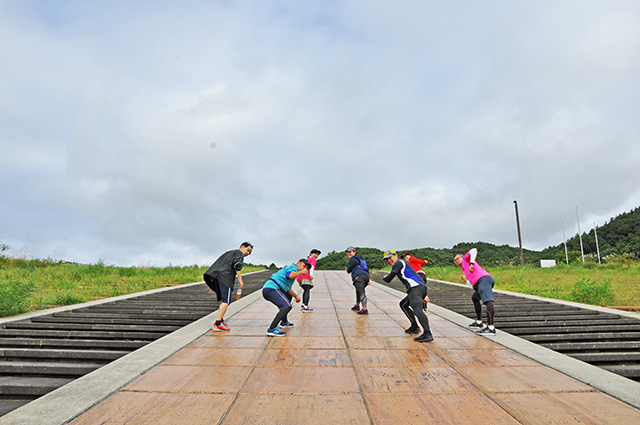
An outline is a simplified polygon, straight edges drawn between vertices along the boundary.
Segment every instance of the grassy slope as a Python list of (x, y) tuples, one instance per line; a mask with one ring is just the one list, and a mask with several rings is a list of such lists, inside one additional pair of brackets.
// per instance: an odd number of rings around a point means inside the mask
[[(175, 285), (202, 281), (202, 275), (208, 267), (188, 266), (156, 268), (142, 267), (117, 267), (98, 265), (83, 265), (34, 260), (13, 260), (4, 258), (0, 265), (0, 316), (5, 316), (43, 309), (61, 305), (67, 305)], [(264, 269), (264, 267), (250, 266), (244, 265), (243, 273)]]

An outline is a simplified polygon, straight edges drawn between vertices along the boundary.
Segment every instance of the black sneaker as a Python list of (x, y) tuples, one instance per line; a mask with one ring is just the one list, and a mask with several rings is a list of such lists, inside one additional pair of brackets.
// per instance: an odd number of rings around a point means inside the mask
[(477, 333), (483, 335), (496, 335), (496, 329), (490, 329), (488, 326), (476, 332)]
[(485, 326), (481, 323), (477, 323), (477, 321), (475, 321), (471, 324), (467, 326), (473, 328), (479, 328), (481, 329)]
[(422, 330), (418, 327), (414, 327), (412, 326), (405, 330), (406, 333), (411, 334), (419, 334), (421, 331)]
[(363, 309), (359, 311), (356, 313), (362, 315), (367, 315), (369, 314), (367, 309)]
[(353, 311), (359, 311), (360, 309), (359, 305), (355, 305), (350, 309)]
[(419, 342), (430, 342), (434, 340), (434, 338), (432, 334), (428, 334), (424, 333), (423, 334), (415, 338), (414, 337), (414, 341)]

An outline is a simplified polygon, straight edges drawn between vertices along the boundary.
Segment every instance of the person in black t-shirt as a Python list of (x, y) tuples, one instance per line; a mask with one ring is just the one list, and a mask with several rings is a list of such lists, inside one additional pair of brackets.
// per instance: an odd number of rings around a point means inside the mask
[(224, 321), (224, 316), (231, 301), (231, 293), (233, 289), (235, 277), (237, 276), (240, 290), (245, 286), (241, 274), (244, 257), (250, 255), (253, 249), (253, 245), (248, 242), (243, 242), (239, 249), (228, 251), (220, 256), (203, 275), (204, 281), (211, 290), (216, 293), (217, 299), (220, 303), (218, 312), (218, 316), (213, 326), (213, 331), (229, 331), (230, 329)]

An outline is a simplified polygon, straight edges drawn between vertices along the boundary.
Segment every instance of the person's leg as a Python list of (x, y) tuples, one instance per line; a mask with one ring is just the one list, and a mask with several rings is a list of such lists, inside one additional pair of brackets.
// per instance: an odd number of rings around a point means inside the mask
[(474, 293), (471, 298), (473, 302), (476, 315), (476, 318), (477, 322), (481, 322), (482, 312), (481, 298), (478, 292), (474, 292)]
[(367, 310), (367, 300), (366, 293), (365, 289), (368, 283), (368, 275), (361, 275), (356, 278), (354, 283), (356, 290), (358, 301), (356, 305), (359, 305), (362, 310)]
[(359, 294), (356, 283), (357, 281), (357, 279), (352, 282), (352, 283), (356, 291), (356, 295), (355, 293), (356, 298), (355, 305), (350, 309), (356, 311), (360, 310), (360, 301)]
[(286, 316), (292, 307), (289, 301), (285, 295), (281, 291), (270, 288), (263, 288), (263, 296), (266, 300), (271, 302), (279, 308), (278, 312), (271, 323), (269, 329), (274, 329)]
[[(227, 303), (222, 303), (222, 301), (219, 305), (218, 314), (216, 322), (216, 324), (220, 324), (217, 322), (222, 322), (225, 314), (229, 306), (229, 304)], [(232, 323), (233, 325), (233, 320)]]
[(364, 275), (362, 278), (363, 284), (361, 292), (361, 306), (363, 310), (368, 310), (368, 302), (366, 292), (366, 288), (368, 285), (370, 281), (370, 279), (368, 275)]
[[(417, 273), (422, 282), (425, 284), (425, 289), (427, 286), (427, 278), (425, 273), (423, 272), (419, 272)], [(423, 301), (423, 311), (427, 312), (428, 309), (426, 301)], [(425, 297), (426, 299), (426, 295), (425, 293)]]
[[(229, 306), (230, 302), (231, 292), (231, 288), (219, 282), (218, 283), (221, 298), (218, 310), (217, 318), (215, 322), (214, 327), (219, 327), (223, 322), (224, 316)], [(227, 329), (217, 328), (223, 330), (230, 330), (225, 327)]]
[[(283, 293), (282, 293), (286, 298), (288, 301), (289, 306), (288, 310), (284, 313), (284, 316), (279, 323), (288, 323), (289, 325), (288, 319), (288, 314), (292, 309), (292, 302), (293, 296), (292, 296), (287, 292)], [(291, 323), (290, 325), (293, 326)]]
[(411, 325), (409, 329), (410, 330), (419, 330), (414, 313), (413, 312), (409, 306), (410, 305), (409, 300), (409, 296), (407, 296), (401, 300), (399, 304), (400, 308), (410, 321)]
[(412, 287), (409, 291), (408, 297), (410, 306), (413, 312), (423, 329), (423, 335), (427, 336), (431, 335), (429, 321), (423, 310), (423, 303), (426, 296), (426, 286), (420, 285), (421, 286)]
[(488, 326), (491, 328), (494, 327), (494, 322), (495, 310), (494, 301), (488, 301), (485, 305), (486, 309)]
[(482, 303), (486, 306), (487, 312), (488, 325), (489, 329), (494, 329), (494, 322), (495, 310), (493, 293), (492, 289), (495, 283), (493, 278), (490, 276), (484, 276), (477, 282), (478, 288), (478, 293), (481, 299)]
[(303, 294), (302, 301), (303, 305), (308, 307), (310, 299), (310, 292), (312, 288), (312, 286), (308, 284), (303, 284), (302, 286), (303, 290)]

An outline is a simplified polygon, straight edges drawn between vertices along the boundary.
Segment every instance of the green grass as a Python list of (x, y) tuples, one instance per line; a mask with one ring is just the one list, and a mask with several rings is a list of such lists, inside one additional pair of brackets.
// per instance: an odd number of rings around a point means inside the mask
[[(160, 268), (150, 267), (116, 267), (99, 264), (91, 265), (82, 265), (57, 262), (50, 260), (28, 260), (0, 257), (0, 317), (12, 315), (59, 306), (67, 305), (176, 285), (202, 281), (202, 275), (208, 267), (196, 266), (173, 266)], [(265, 267), (244, 265), (242, 273), (265, 269)]]

